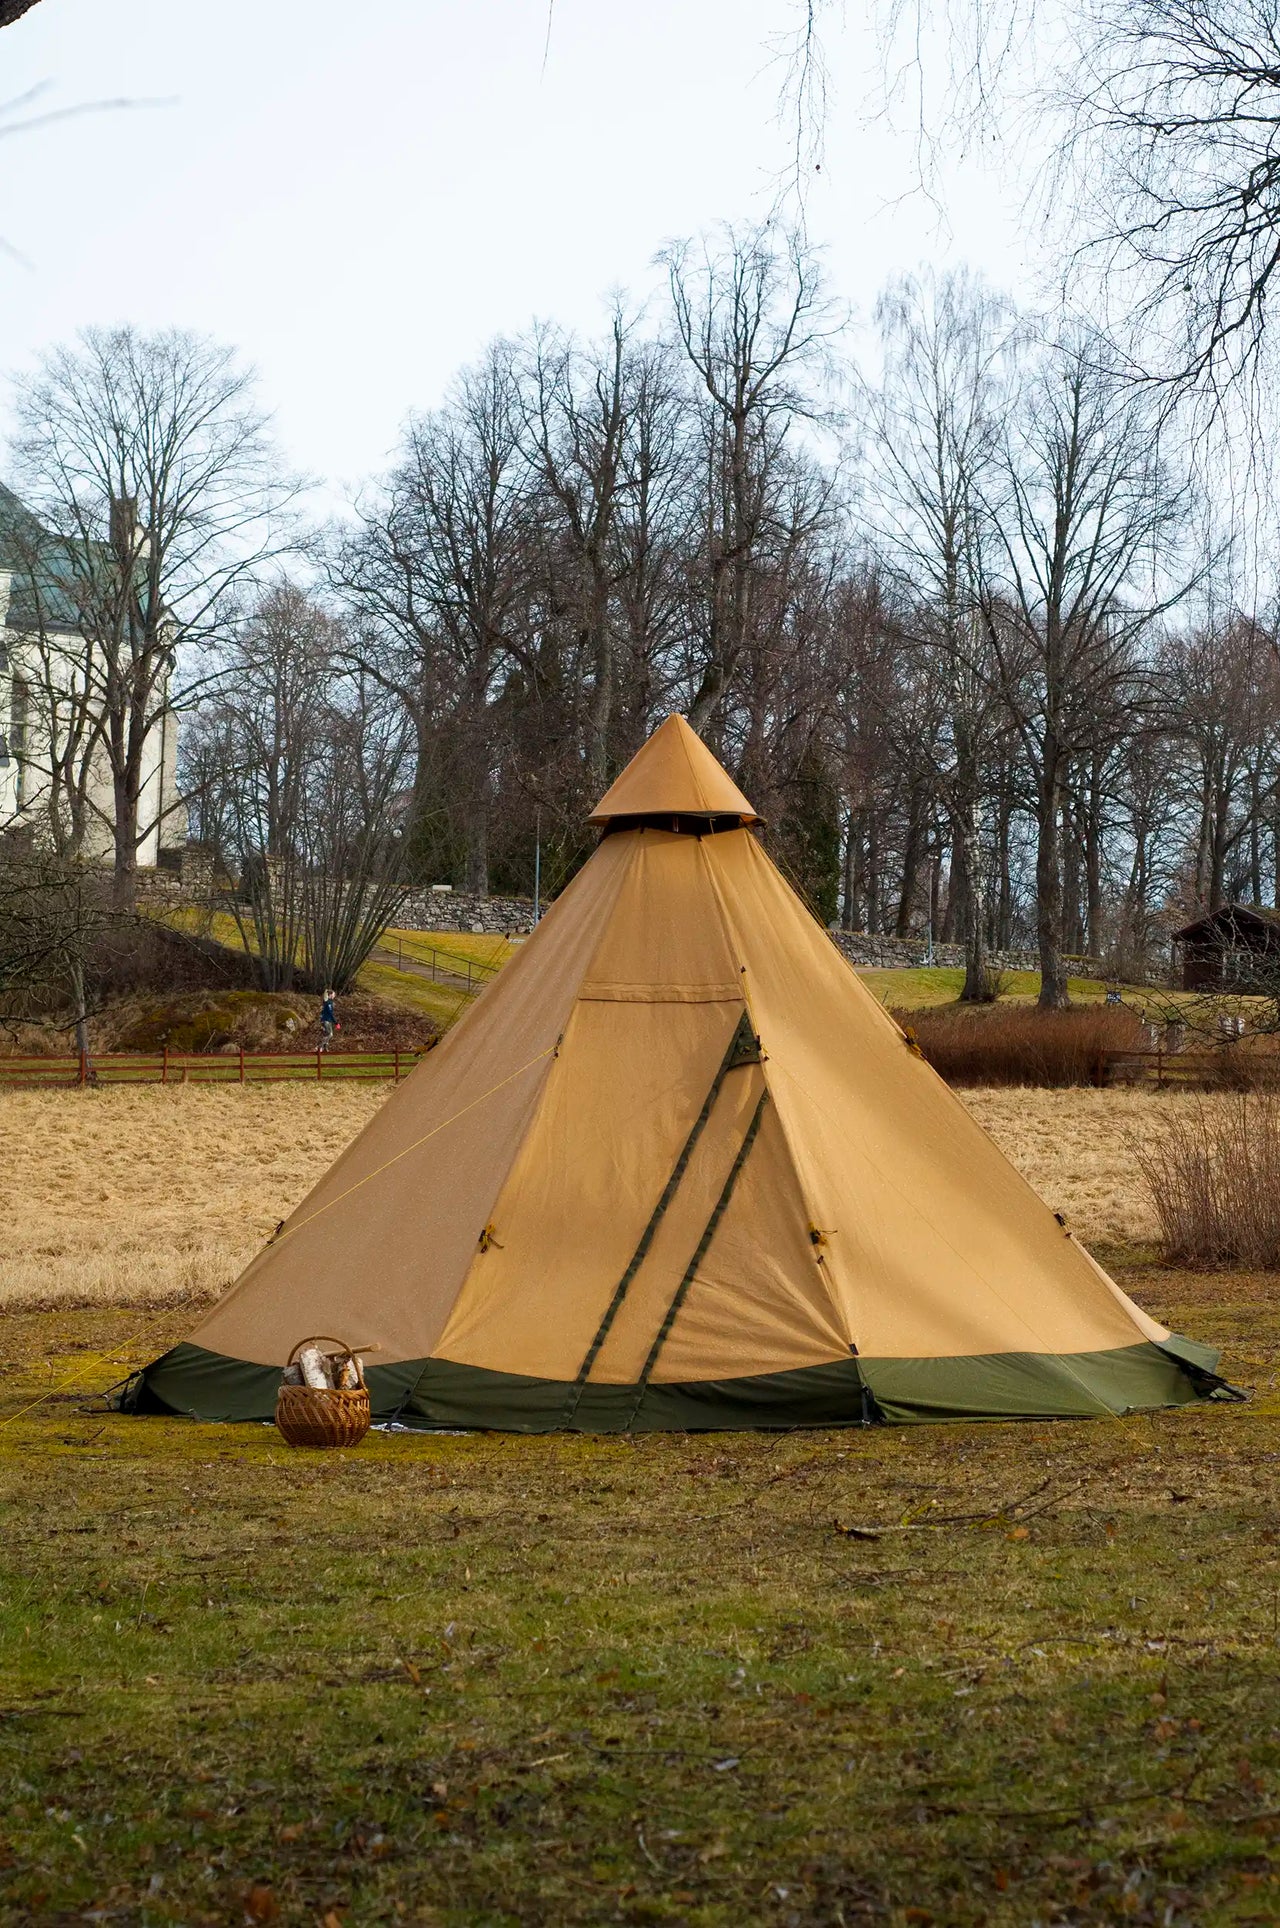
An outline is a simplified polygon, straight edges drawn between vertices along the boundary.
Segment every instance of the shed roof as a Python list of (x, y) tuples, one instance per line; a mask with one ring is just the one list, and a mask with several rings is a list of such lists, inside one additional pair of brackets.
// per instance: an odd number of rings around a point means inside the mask
[(1274, 933), (1280, 940), (1280, 909), (1252, 904), (1232, 903), (1206, 914), (1171, 934), (1173, 942), (1210, 943), (1228, 937), (1232, 931), (1244, 927)]

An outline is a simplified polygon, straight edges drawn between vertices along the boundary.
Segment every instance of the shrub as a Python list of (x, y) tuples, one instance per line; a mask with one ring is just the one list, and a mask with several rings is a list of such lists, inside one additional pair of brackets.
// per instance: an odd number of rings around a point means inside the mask
[(1133, 1152), (1161, 1226), (1167, 1261), (1190, 1266), (1238, 1265), (1251, 1269), (1280, 1269), (1280, 1096), (1272, 1092), (1243, 1092), (1178, 1108), (1155, 1137), (1134, 1143)]
[(1104, 1084), (1109, 1053), (1143, 1049), (1143, 1026), (1135, 1013), (1124, 1007), (1097, 1006), (1079, 1010), (1041, 1011), (1033, 1007), (996, 1006), (983, 1009), (960, 1005), (893, 1014), (911, 1035), (925, 1059), (952, 1085), (1028, 1085), (1049, 1088)]

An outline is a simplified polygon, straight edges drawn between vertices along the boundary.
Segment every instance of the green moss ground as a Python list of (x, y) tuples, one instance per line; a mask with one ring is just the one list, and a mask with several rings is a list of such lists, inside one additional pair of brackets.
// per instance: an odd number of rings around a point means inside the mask
[[(1105, 1423), (626, 1439), (380, 1436), (339, 1455), (291, 1453), (269, 1427), (216, 1428), (87, 1412), (85, 1394), (182, 1333), (181, 1313), (9, 1314), (0, 1328), (0, 1922), (311, 1923), (811, 1925), (1274, 1922), (1280, 1915), (1280, 1411), (1275, 1280), (1129, 1269), (1123, 1282), (1159, 1314), (1226, 1348), (1253, 1401)], [(879, 1538), (849, 1538), (834, 1522), (883, 1529)]]

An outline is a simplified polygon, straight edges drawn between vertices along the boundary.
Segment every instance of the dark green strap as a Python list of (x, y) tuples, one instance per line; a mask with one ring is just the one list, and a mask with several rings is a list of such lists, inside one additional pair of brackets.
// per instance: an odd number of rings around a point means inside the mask
[(742, 1143), (695, 1251), (672, 1299), (640, 1374), (635, 1398), (624, 1429), (629, 1431), (640, 1409), (653, 1369), (718, 1226), (728, 1206), (760, 1126), (768, 1095), (767, 1086), (759, 1098)]
[(761, 1062), (760, 1041), (752, 1029), (748, 1014), (743, 1011), (702, 1107), (642, 1234), (633, 1256), (617, 1285), (583, 1361), (567, 1399), (563, 1423), (570, 1425), (593, 1366), (632, 1282), (648, 1251), (657, 1229), (675, 1194), (710, 1115), (724, 1079), (729, 1071), (742, 1065)]

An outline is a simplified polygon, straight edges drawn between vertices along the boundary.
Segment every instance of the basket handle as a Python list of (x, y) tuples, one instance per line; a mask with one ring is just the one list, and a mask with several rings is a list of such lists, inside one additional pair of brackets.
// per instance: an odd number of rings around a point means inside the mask
[(286, 1361), (286, 1368), (293, 1363), (300, 1352), (306, 1346), (323, 1343), (337, 1347), (340, 1353), (354, 1365), (360, 1388), (366, 1388), (360, 1352), (379, 1351), (376, 1345), (364, 1346), (358, 1350), (331, 1335), (314, 1335), (302, 1339), (292, 1348)]

